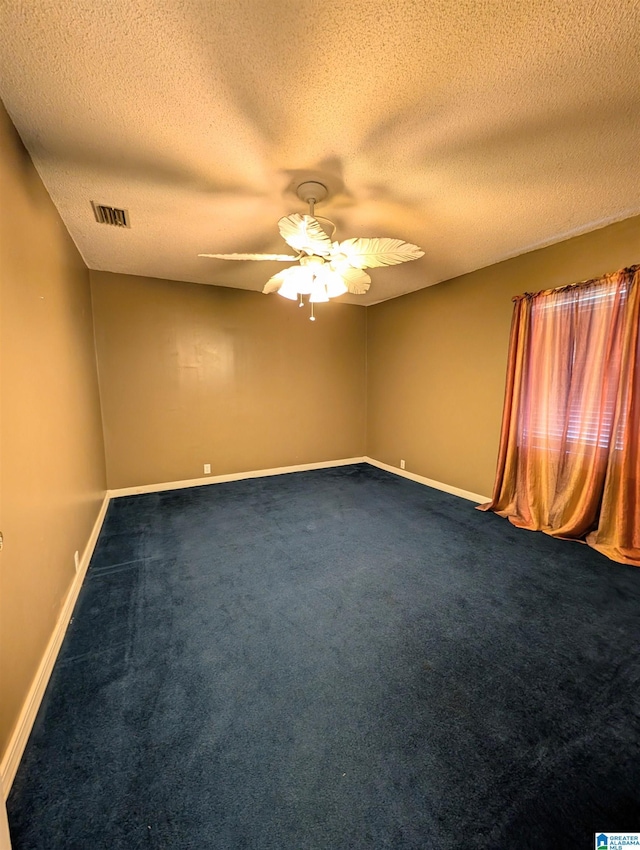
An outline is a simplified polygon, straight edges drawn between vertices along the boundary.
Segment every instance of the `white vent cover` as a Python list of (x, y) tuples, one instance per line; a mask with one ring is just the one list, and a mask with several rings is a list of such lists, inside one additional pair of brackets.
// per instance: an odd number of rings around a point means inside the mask
[(92, 201), (91, 203), (97, 223), (130, 228), (129, 215), (127, 210), (116, 208), (110, 206), (97, 204)]

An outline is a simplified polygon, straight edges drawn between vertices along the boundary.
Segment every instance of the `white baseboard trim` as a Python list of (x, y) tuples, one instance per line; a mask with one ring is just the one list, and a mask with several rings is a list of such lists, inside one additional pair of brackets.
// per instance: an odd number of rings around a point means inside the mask
[(15, 728), (0, 766), (0, 781), (5, 799), (7, 798), (34, 723), (70, 620), (104, 520), (110, 499), (108, 493), (104, 496), (102, 504), (79, 563), (78, 569), (73, 579), (54, 629), (22, 708)]
[(6, 796), (3, 790), (3, 784), (0, 778), (0, 850), (11, 850), (11, 844), (7, 813), (5, 803)]
[(108, 495), (112, 498), (173, 490), (206, 485), (230, 482), (254, 478), (273, 476), (290, 473), (336, 467), (358, 463), (367, 462), (367, 457), (353, 457), (344, 459), (257, 470), (184, 480), (154, 484), (112, 489), (107, 491)]
[(376, 467), (427, 486), (468, 500), (480, 504), (491, 501), (490, 497), (478, 494), (450, 485), (401, 469), (365, 456), (364, 461)]

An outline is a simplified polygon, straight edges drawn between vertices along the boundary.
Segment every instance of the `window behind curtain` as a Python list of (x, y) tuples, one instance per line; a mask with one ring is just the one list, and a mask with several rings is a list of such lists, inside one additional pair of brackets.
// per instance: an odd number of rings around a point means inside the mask
[[(621, 319), (625, 306), (629, 287), (612, 285), (576, 287), (554, 293), (532, 303), (530, 332), (532, 343), (525, 373), (526, 388), (519, 444), (559, 452), (573, 452), (580, 446), (621, 449), (623, 428), (619, 428), (616, 437), (612, 434), (619, 384), (607, 374), (612, 358), (619, 352), (623, 325)], [(551, 367), (549, 373), (542, 381), (536, 359), (544, 358), (544, 369)]]

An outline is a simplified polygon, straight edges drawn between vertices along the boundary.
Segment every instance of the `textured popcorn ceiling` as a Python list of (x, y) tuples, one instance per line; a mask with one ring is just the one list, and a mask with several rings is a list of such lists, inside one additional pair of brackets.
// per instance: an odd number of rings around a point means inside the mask
[[(343, 299), (372, 304), (640, 212), (640, 4), (635, 0), (459, 0), (335, 0), (331, 4), (305, 0), (63, 0), (1, 0), (0, 94), (71, 234), (90, 268), (259, 290), (280, 264), (201, 260), (199, 252), (287, 251), (276, 230), (279, 216), (305, 209), (289, 189), (299, 175), (324, 177), (336, 194), (317, 211), (337, 222), (337, 237), (390, 236), (417, 243), (427, 252), (421, 260), (393, 268), (373, 270), (369, 295)], [(96, 224), (89, 201), (128, 208), (133, 226), (126, 231)]]

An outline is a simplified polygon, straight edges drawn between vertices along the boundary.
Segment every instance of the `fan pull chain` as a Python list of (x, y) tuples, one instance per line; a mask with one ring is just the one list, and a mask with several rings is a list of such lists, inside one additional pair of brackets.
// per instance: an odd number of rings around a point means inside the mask
[(300, 299), (298, 307), (303, 307), (304, 305), (302, 294), (300, 294)]
[(311, 312), (310, 321), (315, 321), (314, 310), (314, 304), (312, 301), (311, 306)]

